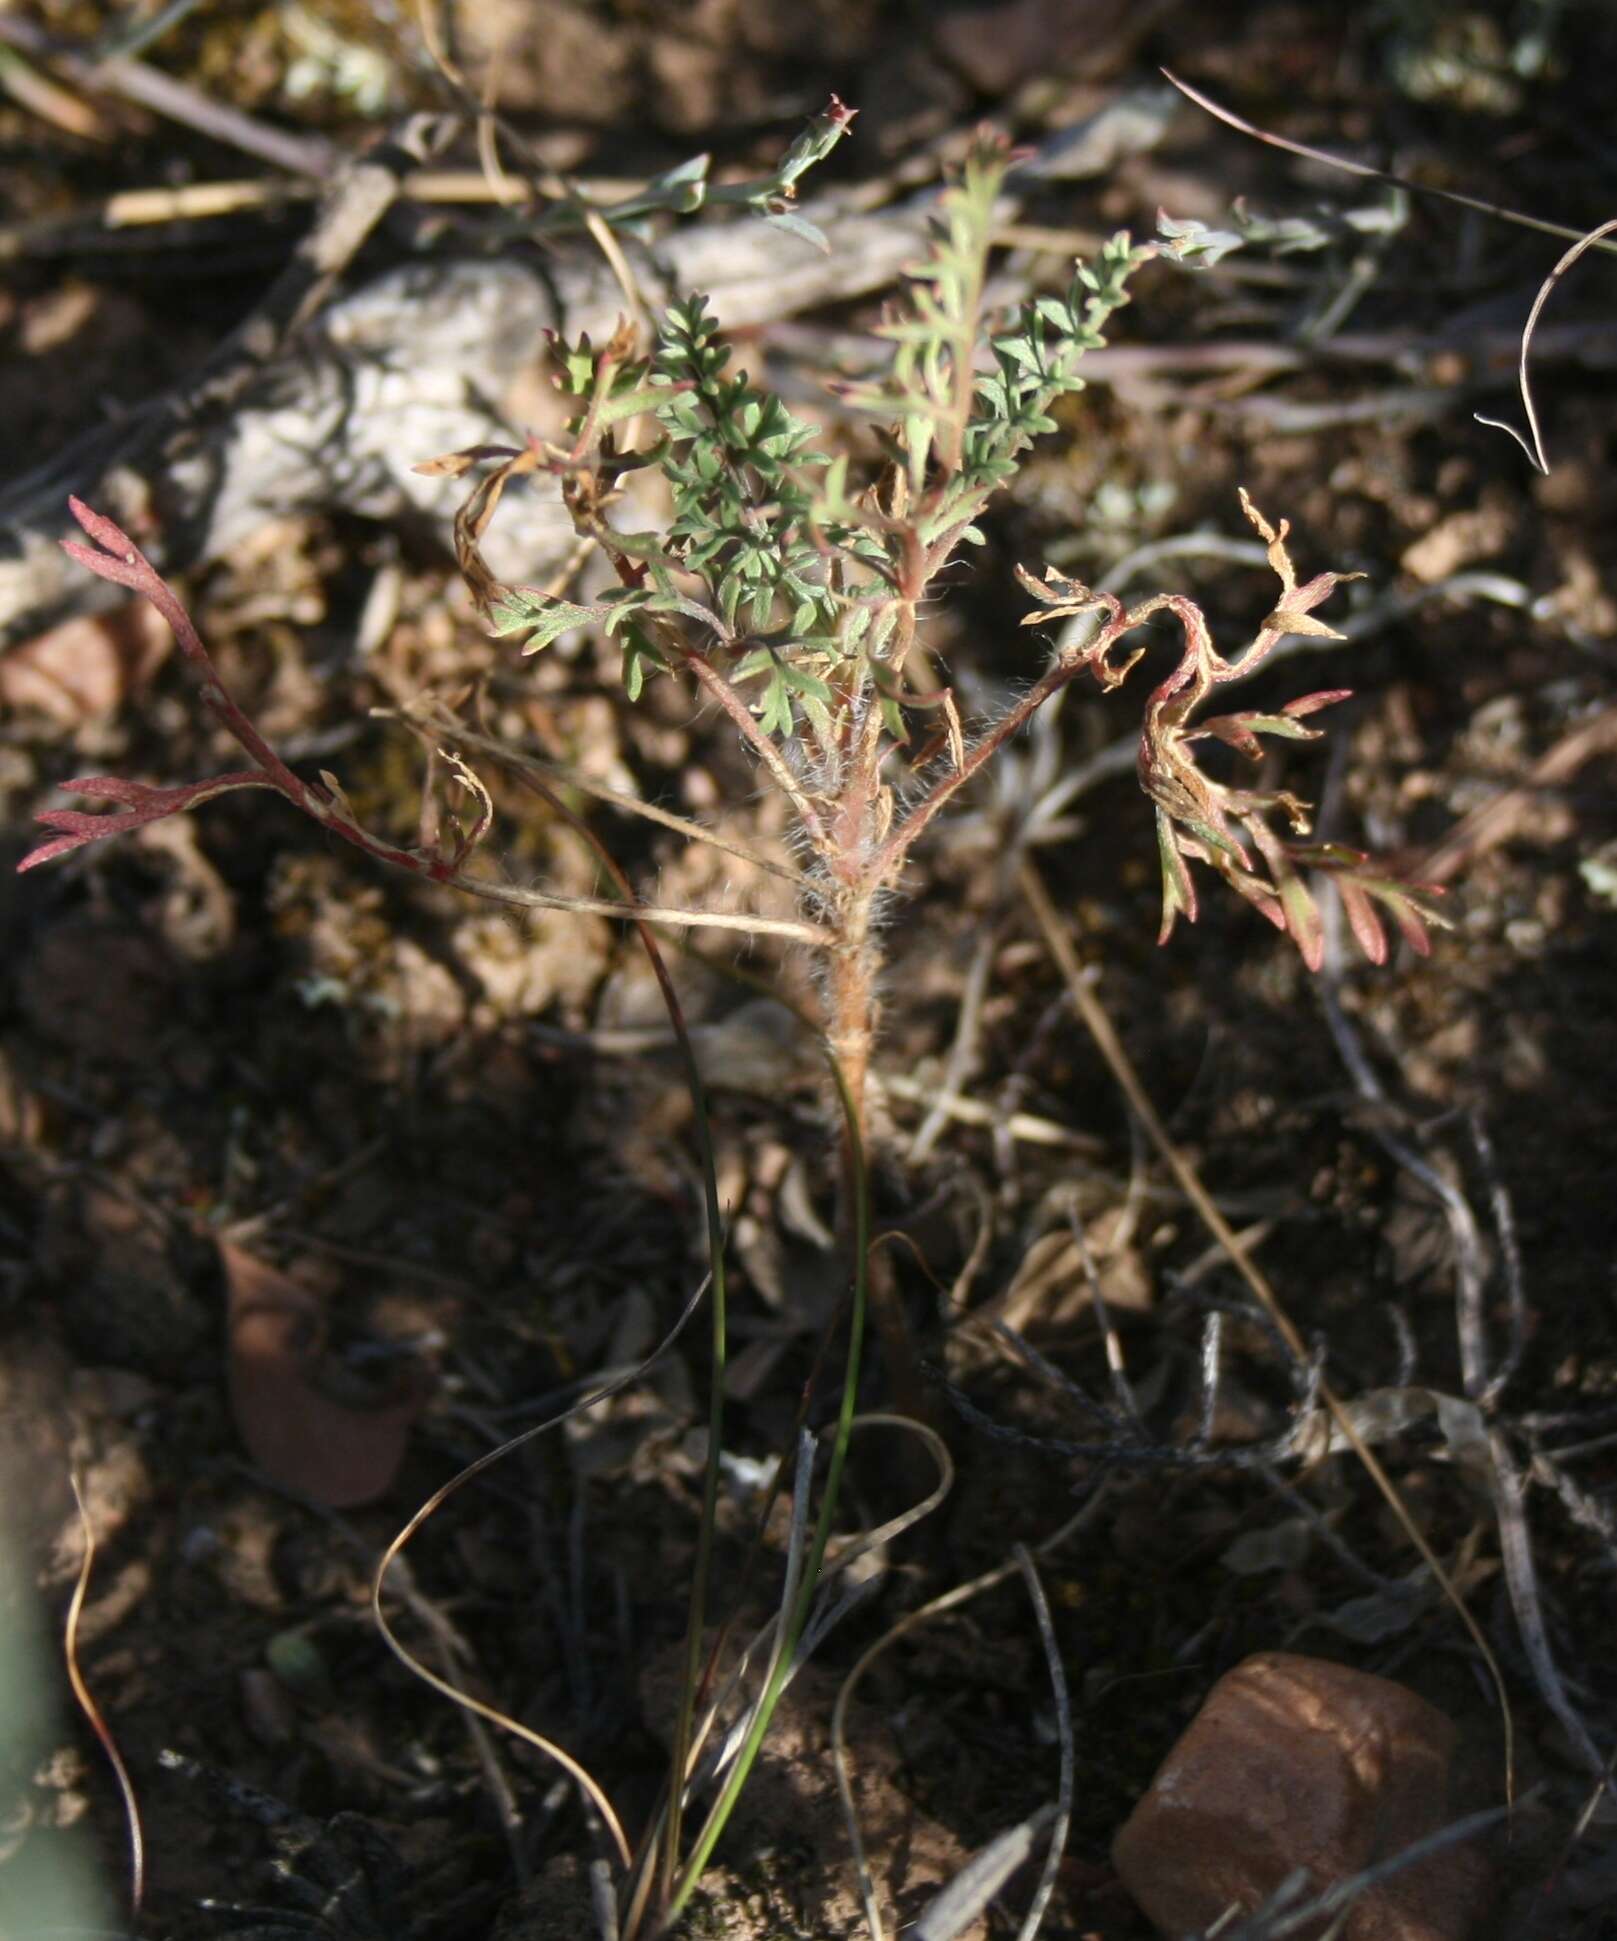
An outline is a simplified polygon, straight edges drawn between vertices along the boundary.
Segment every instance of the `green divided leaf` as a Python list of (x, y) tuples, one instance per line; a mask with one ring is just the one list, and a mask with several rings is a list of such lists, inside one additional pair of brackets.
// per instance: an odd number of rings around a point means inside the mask
[(546, 594), (535, 586), (502, 586), (490, 609), (490, 632), (499, 638), (531, 630), (532, 636), (523, 646), (524, 655), (534, 653), (551, 644), (559, 635), (579, 626), (599, 625), (611, 636), (636, 612), (656, 604), (653, 589), (642, 586), (614, 589), (599, 601), (587, 604), (575, 603)]
[(531, 630), (532, 637), (524, 644), (524, 653), (537, 652), (550, 644), (561, 634), (573, 628), (590, 624), (603, 618), (603, 609), (552, 598), (534, 589), (514, 586), (505, 588), (490, 610), (490, 631), (499, 638)]

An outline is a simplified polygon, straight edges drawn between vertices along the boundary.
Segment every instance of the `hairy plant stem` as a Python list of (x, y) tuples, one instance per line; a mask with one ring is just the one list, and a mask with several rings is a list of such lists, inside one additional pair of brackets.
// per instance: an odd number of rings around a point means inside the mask
[[(838, 939), (830, 950), (826, 994), (826, 1038), (834, 1061), (845, 1122), (837, 1227), (843, 1249), (856, 1249), (861, 1207), (869, 1191), (867, 1175), (871, 1145), (869, 1071), (879, 1012), (878, 984), (883, 954), (871, 935), (880, 879), (868, 856), (858, 863), (854, 881), (839, 900), (835, 916)], [(932, 1417), (913, 1334), (885, 1253), (855, 1264), (865, 1277), (870, 1314), (885, 1362), (891, 1404), (897, 1411), (925, 1423)]]
[(1083, 661), (1056, 661), (1033, 687), (972, 744), (961, 763), (944, 776), (881, 843), (873, 863), (882, 880), (888, 880), (902, 865), (911, 847), (948, 801), (980, 772), (1002, 745), (1030, 721), (1041, 707), (1083, 671)]

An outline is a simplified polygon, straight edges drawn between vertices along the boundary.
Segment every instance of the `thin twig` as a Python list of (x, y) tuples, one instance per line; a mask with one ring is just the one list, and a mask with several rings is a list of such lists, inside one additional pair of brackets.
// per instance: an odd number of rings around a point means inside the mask
[(35, 24), (12, 13), (0, 14), (0, 40), (35, 58), (48, 61), (76, 85), (89, 92), (118, 96), (294, 174), (320, 179), (329, 176), (337, 166), (338, 150), (325, 139), (274, 128), (210, 97), (177, 78), (137, 60), (119, 57), (90, 62)]
[(1071, 1822), (1075, 1767), (1072, 1711), (1064, 1667), (1047, 1599), (1032, 1556), (1026, 1546), (1018, 1542), (1012, 1553), (1024, 1578), (1032, 1602), (1052, 1688), (1060, 1759), (1057, 1803), (1048, 1852), (1035, 1892), (1020, 1928), (1016, 1941), (1034, 1941), (1055, 1886)]
[[(0, 225), (0, 262), (34, 254), (51, 254), (84, 240), (84, 232), (119, 231), (212, 219), (250, 211), (271, 211), (288, 204), (316, 200), (326, 190), (324, 178), (294, 177), (224, 179), (121, 191), (62, 215)], [(526, 185), (513, 181), (498, 189), (478, 171), (453, 168), (416, 168), (401, 176), (400, 199), (427, 206), (521, 206), (530, 199)], [(631, 199), (644, 185), (626, 178), (592, 178), (577, 185), (581, 201), (611, 202)]]
[(976, 777), (1003, 744), (1014, 737), (1052, 696), (1061, 691), (1085, 670), (1085, 661), (1058, 658), (1038, 681), (967, 749), (964, 760), (940, 779), (887, 838), (878, 851), (873, 866), (883, 880), (901, 865), (910, 848), (954, 794)]
[[(1091, 988), (1068, 935), (1032, 862), (1024, 860), (1019, 873), (1021, 886), (1068, 987), (1073, 1003), (1127, 1100), (1200, 1218), (1220, 1243), (1299, 1365), (1307, 1366), (1311, 1358), (1303, 1340), (1272, 1287), (1209, 1196), (1194, 1168), (1170, 1137), (1104, 1009)], [(1482, 1656), (1499, 1700), (1504, 1738), (1507, 1799), (1514, 1799), (1514, 1723), (1502, 1670), (1477, 1621), (1378, 1458), (1365, 1441), (1342, 1401), (1322, 1378), (1319, 1385), (1320, 1400), (1431, 1572)]]

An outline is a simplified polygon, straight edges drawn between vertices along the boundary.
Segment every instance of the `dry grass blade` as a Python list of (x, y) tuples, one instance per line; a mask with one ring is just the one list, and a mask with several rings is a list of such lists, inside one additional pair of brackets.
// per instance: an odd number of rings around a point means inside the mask
[[(796, 1467), (791, 1504), (791, 1517), (787, 1545), (787, 1560), (781, 1604), (783, 1613), (795, 1606), (807, 1547), (813, 1473), (816, 1446), (814, 1436), (806, 1429), (799, 1433)], [(779, 1652), (782, 1629), (778, 1626), (767, 1676), (773, 1676)]]
[[(892, 1646), (917, 1627), (960, 1606), (1016, 1574), (1022, 1565), (1014, 1558), (931, 1600), (902, 1617), (857, 1660), (839, 1689), (831, 1724), (831, 1746), (834, 1772), (859, 1884), (860, 1895), (873, 1941), (884, 1941), (884, 1931), (875, 1895), (852, 1789), (846, 1737), (847, 1712), (857, 1685), (871, 1665)], [(1035, 1546), (1032, 1554), (1046, 1557), (1089, 1522), (1106, 1499), (1109, 1486), (1104, 1480), (1086, 1502), (1052, 1534)]]
[(802, 943), (822, 945), (829, 941), (829, 934), (822, 926), (803, 920), (691, 910), (592, 898), (558, 896), (461, 874), (443, 879), (456, 888), (481, 899), (519, 909), (552, 909), (685, 929), (708, 928), (754, 935), (778, 936)]
[[(1161, 1121), (1105, 1011), (1095, 995), (1038, 872), (1025, 860), (1020, 869), (1021, 887), (1069, 990), (1075, 1007), (1128, 1102), (1199, 1217), (1224, 1250), (1293, 1355), (1305, 1365), (1309, 1358), (1307, 1347), (1268, 1280), (1253, 1261)], [(1505, 1787), (1507, 1799), (1514, 1801), (1514, 1720), (1501, 1668), (1479, 1625), (1388, 1474), (1366, 1442), (1341, 1399), (1322, 1380), (1319, 1399), (1425, 1563), (1483, 1659), (1499, 1702), (1505, 1747)]]
[(566, 1771), (600, 1815), (626, 1871), (632, 1864), (631, 1850), (618, 1815), (602, 1789), (586, 1769), (560, 1746), (439, 1676), (404, 1647), (392, 1629), (381, 1606), (389, 1568), (423, 1524), (465, 1484), (519, 1448), (567, 1420), (579, 1416), (644, 1377), (672, 1345), (697, 1310), (709, 1283), (704, 1277), (663, 1340), (641, 1362), (603, 1383), (574, 1403), (480, 1457), (432, 1494), (388, 1544), (376, 1569), (371, 1596), (372, 1615), (386, 1644), (407, 1670), (450, 1701), (527, 1742)]
[(1550, 469), (1530, 388), (1529, 365), (1531, 342), (1542, 310), (1561, 277), (1588, 251), (1617, 229), (1617, 218), (1600, 225), (1583, 236), (1561, 256), (1540, 287), (1523, 330), (1520, 344), (1518, 374), (1520, 391), (1532, 443), (1516, 428), (1501, 420), (1474, 413), (1476, 423), (1506, 432), (1522, 449), (1541, 476), (1547, 476)]
[(138, 1801), (127, 1769), (114, 1738), (82, 1674), (78, 1659), (78, 1631), (92, 1571), (96, 1548), (95, 1534), (76, 1466), (69, 1465), (68, 1475), (84, 1539), (84, 1551), (64, 1627), (64, 1659), (72, 1692), (100, 1744), (117, 1781), (125, 1813), (130, 1849), (130, 1902), (132, 1915), (138, 1919), (144, 1897), (145, 1871), (144, 1839)]
[(844, 1591), (834, 1601), (828, 1593), (831, 1579), (845, 1575), (857, 1562), (884, 1549), (935, 1512), (953, 1490), (956, 1470), (946, 1443), (934, 1429), (910, 1417), (894, 1413), (872, 1412), (854, 1417), (851, 1427), (853, 1434), (869, 1428), (891, 1428), (921, 1441), (938, 1470), (938, 1481), (928, 1494), (876, 1527), (840, 1544), (826, 1563), (824, 1586), (817, 1608), (810, 1613), (794, 1662), (794, 1670), (804, 1661), (862, 1593)]
[[(768, 1644), (771, 1654), (761, 1689), (766, 1691), (779, 1665), (780, 1643), (802, 1579), (805, 1531), (799, 1525), (807, 1513), (806, 1481), (800, 1466), (793, 1502), (792, 1532), (788, 1542), (787, 1584), (778, 1611), (745, 1647), (717, 1697), (712, 1701), (693, 1740), (689, 1786), (712, 1781), (725, 1771), (738, 1754), (752, 1724), (757, 1701), (743, 1713), (699, 1774), (694, 1761), (711, 1733), (718, 1716), (738, 1688), (755, 1656)], [(904, 1416), (872, 1414), (854, 1418), (853, 1430), (884, 1426), (912, 1434), (922, 1441), (938, 1466), (939, 1482), (922, 1500), (843, 1546), (826, 1566), (822, 1584), (828, 1590), (832, 1578), (843, 1575), (856, 1563), (893, 1542), (940, 1507), (953, 1487), (954, 1465), (943, 1440), (929, 1428)], [(803, 1630), (783, 1684), (783, 1690), (831, 1630), (866, 1593), (858, 1588), (834, 1598), (824, 1595)]]
[[(876, 1528), (844, 1544), (824, 1565), (818, 1583), (820, 1597), (801, 1620), (803, 1582), (813, 1547), (807, 1530), (812, 1444), (807, 1437), (800, 1446), (794, 1489), (785, 1586), (778, 1611), (746, 1645), (691, 1735), (685, 1788), (690, 1792), (729, 1776), (754, 1752), (760, 1714), (773, 1709), (799, 1670), (837, 1623), (864, 1599), (875, 1580), (833, 1597), (831, 1584), (864, 1557), (888, 1545), (939, 1507), (953, 1486), (954, 1466), (946, 1445), (934, 1431), (906, 1417), (887, 1414), (854, 1416), (848, 1431), (877, 1427), (897, 1429), (920, 1438), (938, 1467), (939, 1481), (926, 1497)], [(739, 1688), (756, 1656), (768, 1646), (770, 1658), (756, 1694), (705, 1759), (701, 1757), (720, 1715)], [(721, 1793), (697, 1838), (698, 1853), (710, 1847), (732, 1804)], [(647, 1837), (646, 1846), (660, 1845), (666, 1802)], [(639, 1884), (630, 1905), (632, 1928), (644, 1888)], [(789, 1640), (792, 1652), (790, 1663), (781, 1663)], [(694, 1879), (689, 1862), (680, 1882)]]
[(999, 1835), (977, 1853), (931, 1901), (910, 1931), (911, 1941), (954, 1941), (969, 1925), (981, 1917), (996, 1894), (1031, 1855), (1034, 1843), (1052, 1816), (1048, 1808)]
[(938, 1110), (946, 1120), (969, 1126), (988, 1128), (1016, 1142), (1043, 1147), (1051, 1147), (1095, 1157), (1101, 1144), (1095, 1137), (1027, 1112), (1000, 1113), (994, 1106), (900, 1074), (882, 1074), (881, 1089), (894, 1098)]

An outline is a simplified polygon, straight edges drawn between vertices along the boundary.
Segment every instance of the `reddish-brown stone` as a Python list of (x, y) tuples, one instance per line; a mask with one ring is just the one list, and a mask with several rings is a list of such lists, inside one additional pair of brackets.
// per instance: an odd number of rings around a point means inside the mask
[[(1399, 1684), (1331, 1663), (1279, 1652), (1254, 1655), (1221, 1680), (1164, 1763), (1147, 1793), (1114, 1841), (1114, 1860), (1126, 1886), (1163, 1934), (1198, 1934), (1232, 1907), (1254, 1911), (1297, 1869), (1306, 1868), (1317, 1891), (1350, 1877), (1437, 1831), (1449, 1819), (1448, 1780), (1455, 1730), (1445, 1715)], [(1473, 1931), (1486, 1888), (1487, 1866), (1470, 1848), (1449, 1848), (1368, 1889), (1355, 1903), (1341, 1932), (1343, 1941), (1461, 1941)]]

